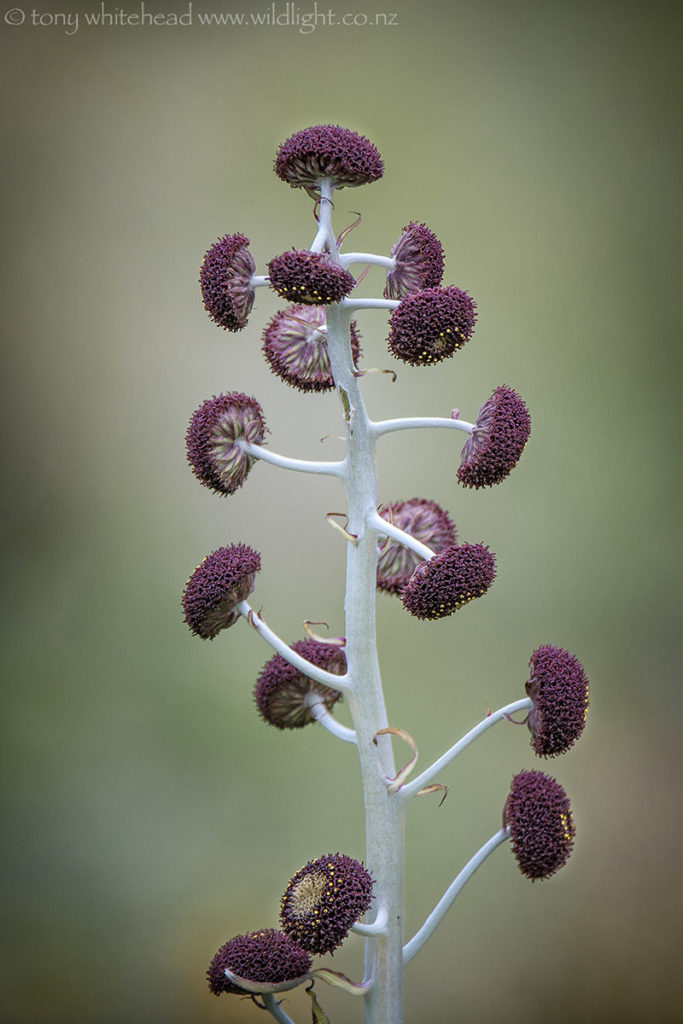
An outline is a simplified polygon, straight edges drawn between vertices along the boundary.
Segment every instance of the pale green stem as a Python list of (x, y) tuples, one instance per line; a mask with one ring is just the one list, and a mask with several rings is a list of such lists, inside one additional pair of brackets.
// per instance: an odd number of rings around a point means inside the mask
[(340, 254), (339, 263), (345, 268), (355, 263), (370, 265), (378, 265), (393, 270), (396, 262), (394, 258), (370, 253), (354, 252), (349, 253)]
[(325, 729), (333, 735), (346, 742), (356, 744), (357, 741), (355, 731), (338, 722), (330, 712), (319, 693), (313, 692), (305, 697), (305, 702), (309, 705), (311, 716)]
[(378, 309), (393, 310), (399, 306), (399, 300), (364, 298), (346, 298), (339, 304), (343, 309), (351, 312), (362, 309)]
[(403, 546), (413, 551), (423, 560), (427, 561), (434, 557), (435, 553), (430, 547), (421, 542), (405, 531), (395, 526), (386, 520), (376, 512), (370, 519), (368, 523), (369, 527), (374, 530), (376, 534), (383, 535), (396, 541)]
[(273, 994), (264, 994), (262, 997), (264, 1006), (271, 1014), (275, 1020), (281, 1024), (295, 1024), (292, 1020), (282, 1009), (276, 1000)]
[(403, 952), (403, 961), (406, 965), (423, 946), (431, 936), (464, 886), (478, 868), (484, 861), (509, 835), (507, 828), (502, 828), (483, 845), (469, 861), (456, 877), (419, 930), (405, 946)]
[(507, 705), (490, 714), (468, 732), (428, 768), (408, 784), (404, 785), (401, 790), (402, 798), (407, 799), (418, 794), (419, 790), (430, 783), (439, 773), (446, 766), (475, 740), (495, 724), (515, 712), (532, 708), (532, 702), (530, 698), (524, 698)]
[(324, 685), (339, 691), (346, 695), (350, 693), (352, 686), (348, 672), (344, 675), (338, 675), (322, 669), (306, 660), (295, 652), (278, 636), (267, 626), (265, 622), (245, 599), (236, 605), (236, 609), (266, 642), (291, 665), (308, 677)]
[(283, 456), (265, 448), (247, 441), (243, 438), (236, 440), (236, 445), (246, 454), (280, 468), (307, 473), (343, 477), (345, 473), (345, 461), (329, 462), (304, 460)]
[(475, 424), (459, 419), (440, 417), (412, 417), (408, 418), (399, 418), (373, 422), (371, 428), (374, 434), (378, 437), (385, 434), (406, 429), (431, 428), (450, 428), (466, 432), (470, 434), (475, 430)]
[[(349, 533), (358, 539), (347, 545), (345, 612), (345, 649), (350, 689), (347, 700), (357, 738), (365, 811), (366, 843), (366, 866), (374, 881), (375, 905), (387, 911), (386, 933), (366, 938), (364, 977), (373, 983), (364, 998), (366, 1024), (402, 1024), (402, 966), (405, 803), (389, 792), (384, 779), (396, 773), (389, 735), (381, 735), (376, 744), (372, 741), (378, 732), (388, 726), (380, 675), (376, 639), (376, 575), (378, 552), (375, 532), (368, 527), (378, 503), (375, 445), (353, 364), (350, 343), (350, 310), (344, 302), (327, 306), (327, 341), (333, 378), (341, 397), (347, 441), (345, 482)], [(320, 230), (329, 224), (328, 239), (334, 237), (331, 227), (331, 202), (321, 201)], [(321, 183), (321, 197), (332, 198), (330, 183)], [(331, 258), (338, 262), (336, 241), (330, 247)]]

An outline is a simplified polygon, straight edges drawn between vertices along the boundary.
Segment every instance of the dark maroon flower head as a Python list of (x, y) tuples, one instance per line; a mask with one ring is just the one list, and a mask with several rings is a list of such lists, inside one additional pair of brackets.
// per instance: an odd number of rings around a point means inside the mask
[(332, 262), (327, 254), (293, 249), (271, 259), (268, 265), (268, 270), (270, 286), (281, 296), (287, 300), (317, 306), (338, 302), (352, 291), (355, 286), (355, 280), (349, 272)]
[(589, 700), (589, 685), (581, 663), (568, 651), (549, 645), (543, 645), (534, 651), (529, 662), (531, 676), (525, 685), (527, 694), (534, 703), (527, 721), (532, 736), (531, 745), (537, 755), (546, 757), (561, 754), (570, 749), (582, 733), (587, 715)]
[(421, 562), (401, 592), (401, 597), (405, 608), (418, 619), (438, 619), (450, 615), (472, 600), (483, 595), (490, 587), (495, 577), (495, 558), (486, 545), (465, 543), (460, 545), (452, 545), (428, 561)]
[[(340, 693), (306, 676), (278, 654), (271, 658), (262, 669), (255, 686), (254, 695), (258, 710), (264, 720), (280, 729), (300, 728), (314, 721), (307, 698), (311, 696), (330, 709), (340, 697)], [(291, 644), (292, 650), (316, 666), (341, 676), (346, 672), (346, 658), (342, 648), (334, 644), (328, 644), (311, 639), (307, 639)]]
[(347, 129), (332, 125), (321, 125), (304, 129), (291, 136), (280, 147), (275, 158), (275, 173), (292, 187), (316, 188), (321, 179), (331, 179), (335, 187), (358, 186), (378, 180), (383, 175), (383, 162), (375, 146), (365, 137)]
[(223, 993), (244, 995), (245, 991), (228, 980), (224, 972), (226, 968), (236, 975), (253, 982), (278, 984), (301, 978), (302, 982), (306, 980), (311, 967), (311, 957), (282, 932), (274, 929), (266, 929), (236, 936), (223, 945), (214, 956), (207, 972), (209, 988), (217, 996)]
[(514, 855), (523, 874), (533, 880), (548, 878), (566, 863), (572, 849), (575, 832), (569, 800), (564, 790), (557, 781), (539, 771), (522, 771), (513, 778), (511, 787), (504, 809), (503, 820), (510, 833)]
[(390, 317), (389, 351), (396, 357), (413, 366), (433, 364), (451, 356), (469, 340), (473, 332), (477, 315), (475, 303), (467, 293), (454, 286), (426, 288), (404, 297)]
[(283, 929), (301, 947), (311, 953), (320, 954), (330, 953), (341, 944), (351, 928), (368, 909), (372, 900), (373, 880), (362, 864), (347, 856), (336, 853), (324, 856), (309, 862), (292, 877), (282, 898), (280, 916)]
[[(447, 512), (430, 499), (414, 498), (409, 500), (396, 502), (382, 508), (379, 513), (386, 521), (401, 529), (428, 546), (437, 553), (456, 543), (456, 529)], [(408, 583), (413, 572), (421, 560), (419, 556), (396, 541), (388, 538), (380, 549), (377, 570), (377, 587), (387, 593), (396, 594)]]
[[(334, 386), (326, 340), (326, 317), (322, 307), (306, 305), (295, 305), (277, 313), (266, 327), (263, 337), (263, 350), (272, 371), (289, 385), (305, 392), (333, 390)], [(360, 355), (359, 336), (355, 322), (351, 322), (350, 335), (353, 361), (356, 365)]]
[(479, 488), (500, 483), (512, 470), (519, 460), (530, 434), (531, 422), (526, 404), (516, 392), (506, 386), (499, 386), (479, 409), (474, 430), (463, 446), (460, 465), (457, 476), (460, 483), (468, 487)]
[(206, 639), (213, 639), (222, 629), (230, 627), (240, 616), (235, 609), (237, 604), (246, 599), (253, 590), (255, 575), (261, 568), (260, 554), (253, 549), (240, 543), (226, 547), (221, 547), (206, 557), (194, 571), (187, 582), (182, 600), (186, 622), (194, 634)]
[(255, 294), (250, 282), (255, 270), (255, 263), (248, 248), (249, 239), (240, 234), (225, 236), (210, 247), (206, 253), (200, 271), (200, 282), (204, 306), (212, 320), (222, 328), (234, 332), (244, 328), (253, 304)]
[(444, 270), (444, 259), (442, 245), (433, 233), (422, 223), (412, 222), (403, 228), (401, 235), (390, 251), (390, 255), (395, 261), (395, 268), (387, 272), (384, 296), (390, 299), (399, 299), (421, 289), (436, 287), (440, 285)]
[(227, 495), (234, 493), (244, 482), (254, 462), (254, 457), (243, 452), (236, 442), (241, 439), (259, 445), (263, 440), (266, 428), (261, 408), (256, 399), (241, 393), (233, 392), (209, 398), (193, 414), (186, 435), (187, 458), (194, 473), (201, 483), (220, 494)]

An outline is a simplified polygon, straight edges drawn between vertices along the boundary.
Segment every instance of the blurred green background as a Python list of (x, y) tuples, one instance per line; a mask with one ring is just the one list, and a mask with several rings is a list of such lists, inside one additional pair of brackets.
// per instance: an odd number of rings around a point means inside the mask
[[(429, 369), (404, 368), (387, 355), (383, 314), (362, 313), (364, 365), (397, 368), (400, 377), (370, 376), (363, 385), (371, 415), (447, 414), (457, 405), (468, 419), (500, 382), (518, 388), (532, 411), (533, 435), (516, 473), (492, 492), (465, 492), (455, 481), (460, 442), (449, 432), (405, 432), (383, 441), (380, 472), (383, 501), (426, 495), (450, 509), (463, 540), (486, 541), (498, 556), (499, 577), (487, 598), (439, 624), (411, 621), (396, 600), (379, 600), (380, 646), (390, 720), (416, 737), (423, 767), (490, 709), (522, 696), (529, 655), (541, 642), (567, 647), (582, 659), (592, 683), (589, 723), (579, 746), (552, 765), (535, 760), (525, 731), (499, 725), (444, 774), (450, 797), (419, 801), (408, 823), (407, 931), (417, 928), (460, 866), (497, 828), (511, 775), (523, 767), (549, 770), (569, 790), (578, 837), (569, 866), (549, 882), (531, 886), (504, 847), (481, 869), (406, 976), (406, 1020), (555, 1024), (679, 1020), (677, 874), (681, 843), (676, 777), (679, 736), (679, 493), (677, 475), (680, 346), (679, 87), (679, 21), (668, 4), (500, 2), (345, 4), (334, 12), (395, 13), (394, 26), (214, 28), (200, 26), (197, 12), (229, 9), (201, 0), (189, 26), (85, 27), (82, 15), (100, 7), (70, 3), (80, 29), (31, 24), (31, 10), (55, 15), (53, 2), (1, 20), (5, 149), (4, 398), (3, 781), (6, 851), (5, 1020), (11, 1024), (201, 1024), (260, 1020), (249, 1001), (209, 995), (203, 973), (217, 947), (237, 932), (276, 925), (279, 896), (291, 874), (310, 858), (336, 850), (364, 856), (358, 774), (353, 750), (314, 727), (290, 736), (266, 729), (254, 712), (250, 690), (269, 652), (244, 625), (202, 644), (183, 625), (178, 599), (190, 570), (214, 547), (240, 540), (260, 548), (264, 565), (253, 600), (281, 636), (298, 639), (303, 618), (328, 621), (334, 636), (342, 632), (343, 544), (322, 517), (344, 503), (338, 485), (257, 465), (244, 488), (226, 502), (199, 487), (185, 464), (184, 432), (191, 412), (213, 392), (240, 389), (259, 398), (277, 451), (304, 457), (335, 457), (340, 414), (335, 396), (300, 396), (271, 376), (260, 354), (260, 332), (280, 303), (261, 290), (246, 331), (225, 335), (206, 318), (196, 274), (206, 247), (226, 231), (247, 233), (260, 270), (271, 256), (314, 237), (310, 201), (275, 178), (271, 164), (279, 142), (301, 126), (334, 121), (370, 136), (385, 158), (384, 180), (337, 196), (338, 229), (363, 212), (350, 247), (386, 253), (405, 222), (422, 219), (439, 235), (447, 255), (446, 280), (469, 290), (480, 306), (477, 334), (453, 360)], [(328, 989), (318, 994), (336, 1024), (361, 1020), (361, 1005)], [(358, 977), (362, 942), (352, 937), (331, 965)], [(285, 1005), (298, 1022), (309, 1019), (308, 999), (298, 990)], [(382, 274), (374, 269), (361, 287), (379, 295)], [(147, 11), (183, 13), (188, 7), (149, 3)]]

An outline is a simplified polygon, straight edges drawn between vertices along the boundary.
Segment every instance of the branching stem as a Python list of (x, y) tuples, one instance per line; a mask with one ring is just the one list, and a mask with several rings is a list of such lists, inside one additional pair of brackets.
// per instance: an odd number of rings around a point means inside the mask
[(483, 845), (459, 873), (444, 894), (422, 926), (409, 942), (405, 946), (403, 950), (403, 961), (406, 965), (416, 954), (431, 936), (464, 886), (484, 860), (504, 841), (508, 838), (509, 833), (506, 828), (502, 828)]
[(440, 417), (412, 417), (408, 418), (399, 418), (373, 422), (370, 427), (376, 437), (393, 432), (408, 429), (431, 428), (447, 428), (459, 430), (471, 434), (475, 428), (475, 424), (459, 419)]
[(427, 561), (434, 557), (435, 552), (428, 546), (424, 544), (405, 531), (395, 526), (386, 520), (377, 513), (374, 513), (369, 520), (368, 525), (376, 534), (385, 536), (397, 541), (401, 545), (413, 551), (423, 560)]
[(251, 443), (240, 437), (236, 443), (239, 448), (247, 454), (277, 467), (306, 473), (344, 477), (346, 464), (344, 460), (335, 462), (317, 461), (304, 460), (283, 456), (261, 446)]
[(527, 709), (532, 706), (531, 698), (524, 698), (507, 705), (490, 714), (468, 732), (428, 768), (408, 784), (401, 789), (401, 795), (405, 800), (416, 795), (421, 788), (429, 784), (440, 772), (445, 767), (477, 738), (502, 719), (517, 711)]

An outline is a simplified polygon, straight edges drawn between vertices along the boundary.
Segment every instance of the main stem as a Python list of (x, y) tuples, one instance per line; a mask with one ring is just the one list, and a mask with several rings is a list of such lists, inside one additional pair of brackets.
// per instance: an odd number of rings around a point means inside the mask
[(378, 737), (376, 746), (373, 739), (379, 730), (388, 726), (377, 654), (375, 604), (378, 549), (376, 534), (369, 526), (378, 506), (375, 442), (353, 367), (349, 341), (350, 314), (337, 306), (327, 306), (327, 341), (334, 378), (342, 398), (347, 436), (347, 459), (346, 490), (349, 533), (357, 536), (357, 543), (348, 543), (345, 604), (346, 661), (351, 690), (347, 698), (357, 739), (364, 795), (366, 838), (366, 865), (375, 882), (376, 910), (385, 907), (388, 915), (386, 934), (366, 939), (365, 978), (374, 982), (365, 998), (366, 1024), (402, 1024), (402, 972), (405, 803), (394, 794), (388, 794), (385, 778), (396, 774), (389, 736)]

